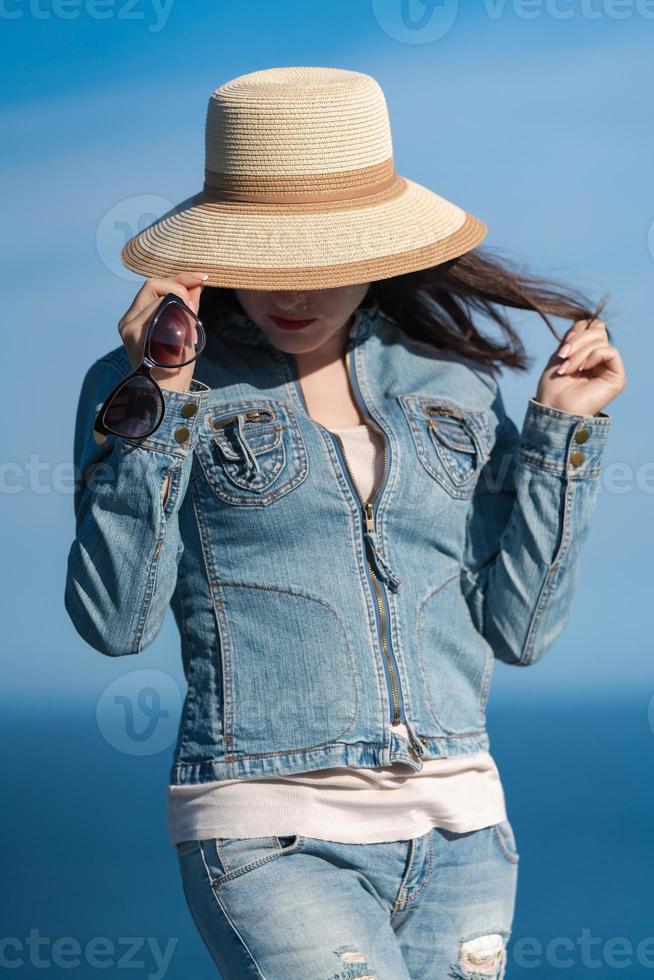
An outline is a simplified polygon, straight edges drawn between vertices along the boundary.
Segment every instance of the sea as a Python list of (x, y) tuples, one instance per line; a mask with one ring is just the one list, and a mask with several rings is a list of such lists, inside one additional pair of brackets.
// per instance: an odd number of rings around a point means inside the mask
[[(183, 895), (176, 856), (165, 829), (165, 794), (172, 749), (139, 756), (116, 750), (98, 725), (96, 704), (71, 699), (64, 703), (4, 704), (0, 720), (0, 742), (3, 760), (0, 974), (22, 980), (44, 977), (152, 980), (213, 980), (218, 974), (195, 929)], [(488, 704), (488, 726), (492, 751), (500, 771), (520, 855), (518, 893), (506, 975), (509, 980), (654, 978), (654, 719), (649, 692), (590, 692), (585, 696), (575, 693), (545, 694), (526, 703), (505, 697)]]

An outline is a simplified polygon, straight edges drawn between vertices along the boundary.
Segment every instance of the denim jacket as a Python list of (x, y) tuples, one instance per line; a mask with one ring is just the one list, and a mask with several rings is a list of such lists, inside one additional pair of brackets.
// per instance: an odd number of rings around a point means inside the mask
[[(384, 436), (384, 475), (370, 501), (361, 501), (338, 436), (309, 416), (293, 357), (277, 348), (248, 316), (239, 312), (211, 325), (188, 392), (165, 391), (166, 417), (152, 436), (140, 441), (110, 437), (99, 446), (90, 433), (97, 409), (110, 389), (132, 368), (123, 345), (98, 358), (84, 377), (77, 414), (74, 453), (79, 476), (75, 494), (76, 535), (69, 552), (64, 604), (77, 631), (93, 648), (109, 656), (136, 655), (154, 642), (170, 603), (180, 632), (187, 691), (170, 775), (173, 784), (300, 772), (337, 766), (378, 767), (401, 761), (420, 771), (424, 759), (458, 755), (489, 748), (485, 711), (495, 658), (522, 667), (538, 661), (556, 639), (568, 619), (584, 541), (595, 504), (611, 416), (570, 414), (529, 399), (521, 431), (507, 415), (493, 369), (410, 338), (374, 304), (359, 308), (349, 333), (345, 360), (359, 408)], [(399, 719), (409, 728), (409, 743), (389, 728)], [(165, 505), (161, 487), (171, 477)]]

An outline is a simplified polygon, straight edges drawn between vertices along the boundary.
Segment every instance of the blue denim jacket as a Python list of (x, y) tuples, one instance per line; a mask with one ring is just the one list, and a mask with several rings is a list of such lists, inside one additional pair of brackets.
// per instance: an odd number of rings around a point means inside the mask
[[(239, 313), (212, 324), (188, 393), (165, 391), (166, 417), (154, 435), (140, 442), (112, 437), (98, 446), (90, 433), (99, 403), (131, 366), (123, 345), (98, 358), (84, 377), (76, 422), (75, 460), (80, 476), (75, 495), (76, 536), (69, 553), (64, 603), (77, 631), (92, 647), (109, 656), (137, 655), (154, 641), (170, 603), (179, 629), (188, 688), (171, 772), (172, 784), (283, 774), (336, 766), (377, 767), (401, 761), (420, 771), (425, 758), (452, 756), (489, 748), (485, 712), (494, 659), (525, 667), (539, 659), (559, 635), (569, 615), (580, 558), (598, 491), (601, 461), (612, 417), (602, 412), (589, 416), (562, 412), (529, 399), (521, 432), (507, 415), (493, 369), (411, 339), (373, 304), (358, 310), (349, 335), (346, 363), (360, 408), (385, 436), (383, 481), (370, 500), (362, 503), (337, 436), (309, 416), (292, 356), (279, 350), (247, 315)], [(409, 744), (389, 728), (400, 719), (412, 734)], [(167, 474), (172, 478), (165, 506), (161, 489)]]

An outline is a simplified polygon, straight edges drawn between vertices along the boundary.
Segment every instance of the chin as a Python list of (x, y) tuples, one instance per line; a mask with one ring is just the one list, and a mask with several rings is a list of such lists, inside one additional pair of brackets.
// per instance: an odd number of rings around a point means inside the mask
[(280, 330), (276, 331), (274, 336), (268, 331), (268, 337), (279, 349), (284, 350), (290, 353), (306, 353), (321, 346), (329, 340), (329, 334), (324, 333), (324, 330), (309, 332), (313, 328), (309, 327), (306, 333), (302, 331), (297, 333)]

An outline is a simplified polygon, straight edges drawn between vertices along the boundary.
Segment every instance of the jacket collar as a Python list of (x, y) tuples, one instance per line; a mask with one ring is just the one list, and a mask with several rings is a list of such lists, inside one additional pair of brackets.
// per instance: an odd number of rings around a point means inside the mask
[[(231, 312), (227, 317), (221, 319), (212, 324), (212, 329), (232, 343), (254, 347), (265, 347), (269, 349), (278, 350), (265, 333), (245, 312)], [(368, 303), (357, 308), (348, 336), (350, 343), (357, 341), (369, 335), (380, 312), (378, 301), (373, 300)]]

